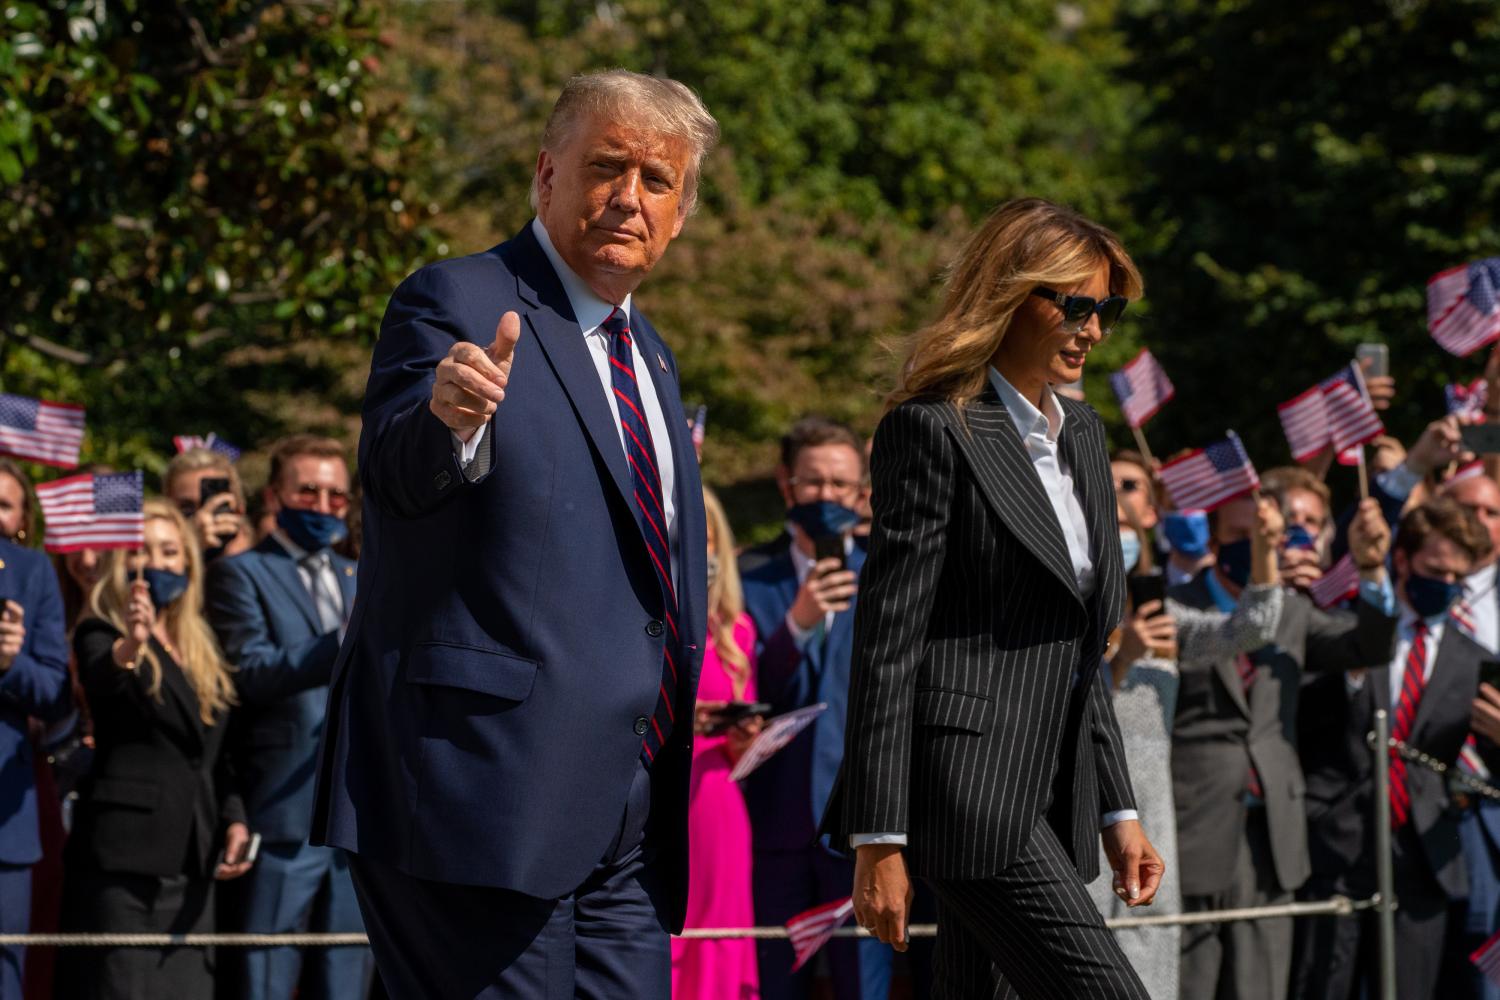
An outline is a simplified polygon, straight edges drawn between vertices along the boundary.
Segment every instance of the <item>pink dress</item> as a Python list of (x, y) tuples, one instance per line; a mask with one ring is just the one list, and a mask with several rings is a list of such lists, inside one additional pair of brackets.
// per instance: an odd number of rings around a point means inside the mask
[[(685, 923), (688, 928), (754, 927), (751, 881), (751, 828), (742, 792), (728, 777), (732, 768), (724, 748), (725, 737), (698, 737), (695, 742), (689, 802), (689, 891)], [(750, 940), (672, 940), (673, 1000), (760, 1000), (755, 942)], [(735, 700), (731, 676), (719, 658), (711, 638), (707, 641), (698, 694), (700, 700)], [(736, 643), (750, 659), (751, 678), (741, 700), (754, 701), (754, 629), (748, 615), (742, 615), (733, 628)]]

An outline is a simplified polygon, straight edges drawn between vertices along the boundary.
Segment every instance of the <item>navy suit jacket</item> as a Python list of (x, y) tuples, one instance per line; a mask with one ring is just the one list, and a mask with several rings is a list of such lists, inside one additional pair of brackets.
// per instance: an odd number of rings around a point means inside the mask
[[(829, 707), (815, 722), (745, 781), (745, 794), (752, 821), (753, 844), (757, 851), (808, 849), (817, 837), (817, 824), (827, 805), (843, 754), (855, 606), (836, 614), (825, 638), (812, 638), (804, 651), (798, 649), (784, 620), (800, 588), (786, 535), (748, 551), (742, 556), (742, 585), (746, 610), (754, 622), (757, 638), (757, 693), (762, 700), (772, 705), (776, 714), (825, 701)], [(848, 567), (858, 574), (864, 563), (865, 551), (856, 544), (848, 556)]]
[(26, 633), (20, 654), (15, 657), (9, 669), (0, 674), (0, 865), (30, 865), (41, 858), (32, 752), (27, 729), (28, 715), (51, 720), (62, 714), (71, 703), (68, 667), (68, 647), (61, 599), (54, 570), (44, 554), (0, 540), (0, 600), (14, 600), (23, 607)]
[[(632, 492), (618, 427), (562, 285), (528, 226), (513, 239), (486, 252), (429, 265), (405, 280), (388, 304), (365, 396), (359, 466), (365, 492), (359, 598), (335, 674), (321, 762), (314, 837), (426, 879), (509, 889), (540, 898), (561, 898), (583, 884), (618, 832), (641, 752), (641, 733), (657, 702), (667, 642), (680, 671), (673, 732), (652, 765), (650, 843), (656, 847), (666, 920), (680, 928), (686, 900), (686, 819), (693, 709), (705, 627), (706, 538), (700, 481), (671, 353), (639, 312), (629, 321), (665, 414), (675, 469), (679, 635), (662, 628), (665, 600), (629, 498)], [(428, 409), (435, 367), (459, 339), (489, 346), (502, 313), (519, 311), (523, 322), (506, 397), (486, 429), (481, 447), (490, 451), (489, 473), (468, 482), (454, 453), (450, 431)]]
[[(207, 613), (228, 659), (236, 668), (234, 678), (240, 704), (232, 715), (229, 751), (238, 775), (251, 829), (270, 842), (304, 842), (309, 837), (318, 742), (324, 722), (328, 685), (338, 651), (338, 633), (323, 631), (314, 600), (303, 581), (296, 561), (272, 535), (251, 551), (209, 564)], [(330, 555), (334, 572), (341, 585), (345, 609), (351, 607), (355, 592), (355, 563), (335, 553)]]

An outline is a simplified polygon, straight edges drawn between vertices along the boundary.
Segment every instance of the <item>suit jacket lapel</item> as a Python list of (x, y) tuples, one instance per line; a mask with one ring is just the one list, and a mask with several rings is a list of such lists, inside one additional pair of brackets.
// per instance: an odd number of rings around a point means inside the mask
[(315, 635), (322, 635), (323, 627), (312, 595), (303, 581), (296, 560), (273, 538), (268, 538), (261, 548), (265, 557), (262, 561), (268, 575), (281, 591), (286, 599), (297, 608)]
[(346, 620), (352, 607), (356, 591), (356, 562), (335, 554), (332, 559), (332, 566), (339, 583), (342, 600), (342, 607)]
[(1014, 536), (1081, 602), (1068, 550), (1054, 511), (1012, 419), (992, 387), (987, 385), (984, 393), (965, 410), (966, 421), (952, 427), (960, 450), (965, 454), (983, 495)]
[(524, 318), (569, 398), (579, 420), (589, 436), (598, 459), (607, 470), (622, 499), (628, 503), (632, 494), (626, 461), (615, 420), (602, 390), (598, 373), (562, 285), (528, 225), (507, 246), (507, 263), (516, 279), (518, 296), (531, 307)]
[(1240, 677), (1237, 658), (1220, 658), (1214, 662), (1214, 668), (1234, 704), (1248, 719), (1252, 714), (1244, 685)]
[(1461, 702), (1452, 709), (1462, 718), (1468, 718), (1468, 703), (1477, 684), (1477, 676), (1471, 676), (1467, 685), (1463, 683), (1467, 659), (1478, 661), (1478, 656), (1471, 652), (1479, 648), (1464, 637), (1450, 619), (1446, 625), (1434, 659), (1432, 670), (1419, 701), (1411, 733), (1412, 740), (1420, 737), (1424, 726), (1436, 714), (1442, 714), (1444, 703), (1450, 701)]
[(193, 747), (201, 747), (203, 742), (203, 724), (198, 712), (198, 699), (181, 669), (154, 638), (152, 644), (161, 664), (162, 687), (167, 691), (177, 709), (182, 731)]

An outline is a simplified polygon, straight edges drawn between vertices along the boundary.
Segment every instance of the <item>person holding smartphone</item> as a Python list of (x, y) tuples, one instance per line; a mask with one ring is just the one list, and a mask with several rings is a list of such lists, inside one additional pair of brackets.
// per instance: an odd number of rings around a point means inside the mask
[[(92, 709), (96, 750), (92, 771), (80, 782), (73, 829), (67, 845), (62, 930), (88, 933), (211, 932), (215, 929), (214, 890), (216, 881), (239, 877), (249, 871), (251, 838), (243, 804), (223, 748), (234, 692), (230, 669), (203, 614), (203, 567), (195, 536), (178, 509), (163, 500), (149, 499), (144, 504), (144, 548), (108, 551), (84, 620), (76, 627), (73, 640), (81, 679)], [(213, 949), (87, 948), (57, 964), (57, 995), (84, 1000), (94, 997), (208, 997), (214, 992)]]
[(225, 454), (202, 448), (193, 448), (180, 453), (171, 460), (163, 476), (163, 493), (190, 522), (206, 562), (248, 550), (255, 542), (245, 515), (246, 506), (243, 487), (236, 467)]

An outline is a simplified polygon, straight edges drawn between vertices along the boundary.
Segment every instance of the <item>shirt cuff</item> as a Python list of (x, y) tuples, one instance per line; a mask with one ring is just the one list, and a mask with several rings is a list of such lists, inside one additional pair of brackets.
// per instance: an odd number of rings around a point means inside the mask
[(1127, 820), (1139, 820), (1139, 814), (1137, 810), (1131, 809), (1125, 809), (1104, 813), (1101, 820), (1101, 829), (1107, 828)]
[(1388, 573), (1378, 583), (1370, 581), (1361, 580), (1359, 587), (1359, 594), (1361, 599), (1379, 610), (1387, 617), (1394, 617), (1396, 613), (1396, 601), (1394, 591), (1390, 583)]
[(1422, 480), (1422, 476), (1410, 468), (1405, 461), (1395, 467), (1378, 475), (1375, 479), (1381, 490), (1396, 500), (1405, 501)]
[(485, 424), (479, 428), (468, 442), (464, 442), (456, 433), (450, 433), (455, 456), (458, 460), (465, 478), (470, 481), (476, 480), (489, 470), (488, 453), (486, 453), (484, 462), (479, 460), (480, 448), (489, 425)]
[(1363, 689), (1365, 681), (1365, 673), (1355, 675), (1345, 672), (1344, 679), (1347, 693), (1357, 693)]
[(789, 632), (798, 650), (803, 650), (812, 638), (817, 630), (817, 624), (808, 629), (803, 629), (796, 623), (790, 610), (785, 615), (785, 622)]
[(850, 844), (853, 849), (868, 845), (888, 845), (907, 846), (907, 835), (903, 833), (866, 833), (850, 835)]

